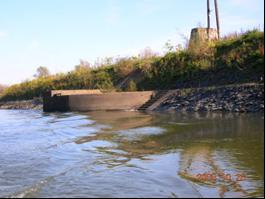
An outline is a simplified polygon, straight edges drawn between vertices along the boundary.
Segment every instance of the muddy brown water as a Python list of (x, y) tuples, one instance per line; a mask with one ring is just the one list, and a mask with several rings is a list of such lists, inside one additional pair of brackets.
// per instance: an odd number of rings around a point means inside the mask
[(125, 112), (54, 113), (46, 114), (39, 111), (0, 110), (0, 197), (197, 197), (264, 197), (264, 114), (184, 114)]

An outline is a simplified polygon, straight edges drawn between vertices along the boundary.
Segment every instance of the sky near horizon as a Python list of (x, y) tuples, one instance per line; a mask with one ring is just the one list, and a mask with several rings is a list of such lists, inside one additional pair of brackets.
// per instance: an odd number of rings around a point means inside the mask
[[(99, 58), (137, 55), (142, 50), (149, 46), (155, 52), (161, 53), (165, 51), (165, 43), (169, 40), (175, 45), (184, 43), (184, 37), (189, 38), (191, 29), (199, 25), (206, 26), (206, 0), (0, 0), (0, 84), (13, 84), (32, 78), (38, 66), (45, 66), (53, 73), (70, 71), (78, 64), (80, 59), (86, 60), (93, 64)], [(228, 33), (256, 28), (264, 29), (264, 0), (219, 0), (221, 29), (223, 35)], [(214, 13), (212, 13), (212, 21), (214, 27)]]

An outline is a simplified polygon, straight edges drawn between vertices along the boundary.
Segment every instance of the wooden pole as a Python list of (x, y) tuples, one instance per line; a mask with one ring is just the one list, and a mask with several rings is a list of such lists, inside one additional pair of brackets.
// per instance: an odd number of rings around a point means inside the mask
[(217, 27), (218, 39), (220, 39), (220, 28), (219, 15), (218, 2), (219, 1), (215, 0), (215, 6), (216, 20)]
[(209, 38), (209, 34), (211, 26), (210, 17), (211, 12), (210, 7), (210, 0), (207, 0), (207, 28), (208, 40)]

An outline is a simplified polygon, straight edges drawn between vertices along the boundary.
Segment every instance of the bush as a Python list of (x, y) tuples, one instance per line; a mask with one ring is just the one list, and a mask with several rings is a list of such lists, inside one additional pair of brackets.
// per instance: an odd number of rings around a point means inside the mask
[(93, 71), (92, 76), (92, 83), (93, 87), (91, 88), (96, 89), (109, 90), (114, 89), (114, 87), (113, 83), (112, 78), (109, 73), (108, 73), (103, 69), (99, 69), (101, 70), (97, 70)]
[(235, 37), (226, 39), (221, 41), (217, 43), (216, 48), (216, 55), (215, 53), (216, 61), (216, 67), (224, 67), (235, 68), (241, 70), (253, 68), (257, 68), (261, 67), (264, 63), (264, 34), (256, 30), (250, 31), (240, 36)]
[(131, 80), (128, 85), (126, 90), (130, 92), (137, 91), (137, 87), (136, 83), (132, 80)]

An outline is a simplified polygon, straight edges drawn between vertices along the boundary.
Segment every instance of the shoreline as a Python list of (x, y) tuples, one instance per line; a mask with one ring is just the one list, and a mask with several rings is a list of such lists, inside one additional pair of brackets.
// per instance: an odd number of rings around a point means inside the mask
[[(156, 112), (217, 112), (240, 113), (264, 113), (264, 84), (259, 84), (254, 83), (250, 84), (229, 85), (216, 87), (195, 88), (185, 89), (181, 89), (169, 91), (171, 93), (153, 110)], [(0, 109), (19, 110), (43, 110), (43, 100), (39, 98), (31, 100), (15, 101), (4, 102), (0, 102)]]
[(250, 83), (252, 84), (246, 84), (230, 85), (214, 87), (197, 88), (183, 89), (175, 90), (164, 100), (160, 104), (155, 110), (158, 111), (164, 111), (187, 112), (216, 112), (249, 113), (260, 113), (264, 112), (264, 84)]
[(42, 110), (43, 108), (43, 103), (42, 99), (38, 98), (36, 99), (30, 100), (12, 101), (4, 102), (0, 102), (0, 111), (1, 109), (8, 110)]

